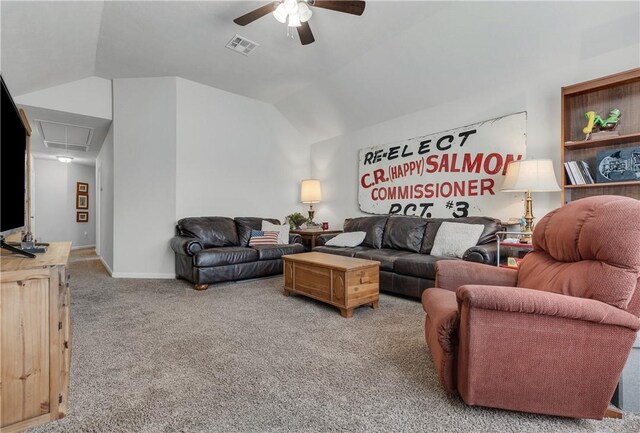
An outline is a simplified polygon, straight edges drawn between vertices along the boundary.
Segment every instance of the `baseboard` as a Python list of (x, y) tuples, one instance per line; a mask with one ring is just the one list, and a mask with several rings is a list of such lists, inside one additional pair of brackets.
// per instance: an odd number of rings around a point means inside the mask
[(145, 279), (175, 279), (176, 277), (175, 273), (168, 274), (164, 273), (128, 273), (114, 272), (102, 256), (99, 256), (99, 259), (107, 271), (110, 276), (114, 278), (122, 278)]
[(121, 278), (144, 279), (176, 279), (175, 273), (168, 274), (164, 273), (140, 273), (112, 272), (111, 275), (114, 278)]
[(95, 248), (97, 246), (94, 244), (91, 245), (75, 246), (74, 246), (70, 249), (73, 250), (78, 250), (91, 248)]
[(113, 277), (113, 272), (109, 265), (108, 264), (101, 255), (100, 257), (99, 255), (99, 259), (107, 271), (109, 275)]

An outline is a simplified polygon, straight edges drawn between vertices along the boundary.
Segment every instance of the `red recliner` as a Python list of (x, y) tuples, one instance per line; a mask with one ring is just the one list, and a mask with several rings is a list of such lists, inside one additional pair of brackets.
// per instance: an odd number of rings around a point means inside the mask
[(458, 261), (439, 261), (437, 267), (436, 288), (426, 289), (421, 300), (425, 311), (425, 335), (441, 384), (448, 393), (459, 393), (466, 404), (569, 417), (603, 419), (640, 325), (640, 201), (620, 196), (597, 196), (573, 202), (546, 215), (535, 227), (533, 238), (534, 251), (526, 255), (517, 270)]

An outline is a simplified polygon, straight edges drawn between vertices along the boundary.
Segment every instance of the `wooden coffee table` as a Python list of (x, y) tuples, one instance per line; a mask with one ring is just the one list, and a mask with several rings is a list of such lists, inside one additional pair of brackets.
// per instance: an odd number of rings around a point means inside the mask
[(369, 303), (373, 309), (378, 308), (379, 296), (379, 262), (316, 252), (305, 253), (283, 256), (284, 264), (284, 295), (288, 296), (292, 293), (301, 294), (338, 307), (342, 316), (348, 318), (352, 317), (354, 308)]

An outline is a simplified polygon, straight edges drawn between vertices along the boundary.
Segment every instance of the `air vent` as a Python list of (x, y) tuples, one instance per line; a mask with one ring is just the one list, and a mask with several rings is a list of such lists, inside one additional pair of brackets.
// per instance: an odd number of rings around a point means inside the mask
[(95, 128), (83, 126), (35, 119), (39, 131), (46, 146), (52, 148), (63, 148), (66, 142), (69, 149), (87, 151), (89, 146), (91, 146), (91, 142)]
[(228, 48), (243, 55), (248, 56), (253, 50), (260, 45), (256, 43), (236, 34), (229, 42), (226, 46)]
[(44, 143), (47, 148), (67, 150), (72, 151), (77, 151), (86, 152), (90, 149), (88, 146), (73, 144), (67, 144), (58, 142), (44, 141)]

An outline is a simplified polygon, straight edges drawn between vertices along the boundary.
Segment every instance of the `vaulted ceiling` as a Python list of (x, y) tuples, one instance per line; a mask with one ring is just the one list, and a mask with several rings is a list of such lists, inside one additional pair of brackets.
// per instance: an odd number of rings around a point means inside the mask
[[(128, 1), (28, 2), (3, 0), (0, 4), (1, 22), (1, 71), (15, 96), (95, 75), (109, 79), (131, 77), (178, 76), (275, 105), (312, 142), (429, 107), (461, 96), (479, 86), (490, 88), (519, 78), (518, 71), (544, 70), (547, 60), (554, 57), (585, 58), (594, 53), (640, 46), (640, 6), (638, 2), (471, 2), (369, 1), (362, 17), (315, 8), (310, 23), (317, 41), (307, 47), (286, 36), (286, 27), (268, 15), (243, 28), (233, 23), (232, 19), (266, 3), (250, 1)], [(224, 47), (236, 33), (261, 45), (247, 58)]]

